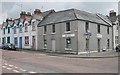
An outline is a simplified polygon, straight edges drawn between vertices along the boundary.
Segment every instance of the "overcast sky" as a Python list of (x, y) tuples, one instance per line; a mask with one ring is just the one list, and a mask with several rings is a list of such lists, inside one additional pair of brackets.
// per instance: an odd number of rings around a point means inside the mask
[[(99, 13), (104, 15), (108, 15), (110, 10), (115, 10), (117, 13), (118, 9), (118, 3), (116, 2), (2, 2), (2, 18), (5, 19), (6, 17), (17, 18), (19, 17), (19, 13), (21, 12), (21, 3), (22, 5), (22, 10), (27, 11), (33, 12), (36, 8), (38, 8), (42, 11), (50, 10), (51, 9), (55, 9), (53, 10), (58, 11), (68, 9), (74, 8), (77, 9), (82, 10), (93, 13)], [(1, 19), (0, 24), (2, 21)]]

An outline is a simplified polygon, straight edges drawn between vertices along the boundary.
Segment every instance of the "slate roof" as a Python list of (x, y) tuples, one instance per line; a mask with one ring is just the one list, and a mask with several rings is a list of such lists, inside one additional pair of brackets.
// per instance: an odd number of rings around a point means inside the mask
[(98, 13), (99, 14), (96, 14), (98, 17), (108, 24), (112, 26), (112, 23), (108, 16), (103, 15)]
[(93, 22), (102, 24), (107, 25), (109, 24), (105, 22), (101, 19), (95, 14), (90, 13), (83, 11), (75, 9), (69, 9), (67, 10), (59, 11), (51, 14), (49, 15), (43, 20), (38, 24), (38, 28), (39, 26), (48, 25), (53, 23), (57, 23), (71, 20), (78, 20), (76, 19), (83, 20)]

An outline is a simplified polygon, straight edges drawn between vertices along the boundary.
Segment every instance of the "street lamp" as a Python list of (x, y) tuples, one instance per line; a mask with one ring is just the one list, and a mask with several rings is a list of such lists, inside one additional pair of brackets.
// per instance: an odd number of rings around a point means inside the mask
[(90, 57), (90, 50), (89, 46), (90, 42), (90, 36), (92, 35), (90, 31), (88, 29), (87, 31), (84, 35), (86, 36), (86, 50), (88, 53)]

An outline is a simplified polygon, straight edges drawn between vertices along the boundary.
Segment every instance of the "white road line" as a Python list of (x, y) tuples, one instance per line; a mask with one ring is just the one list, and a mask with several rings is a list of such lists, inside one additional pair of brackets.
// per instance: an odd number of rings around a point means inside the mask
[(11, 70), (17, 73), (19, 73), (19, 71), (17, 70)]
[(29, 71), (29, 73), (35, 73), (37, 72)]
[(5, 69), (12, 70), (12, 68), (11, 68), (7, 68)]
[(14, 66), (14, 68), (18, 69), (17, 68), (19, 67)]
[(27, 71), (27, 70), (20, 68), (21, 71)]
[(7, 66), (13, 67), (13, 65), (9, 65)]
[(3, 66), (1, 67), (6, 68), (8, 66)]

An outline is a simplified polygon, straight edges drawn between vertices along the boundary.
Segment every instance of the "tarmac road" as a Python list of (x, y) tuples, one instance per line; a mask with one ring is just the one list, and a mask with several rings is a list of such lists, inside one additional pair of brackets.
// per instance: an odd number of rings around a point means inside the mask
[(118, 57), (110, 58), (72, 58), (57, 56), (51, 56), (46, 54), (34, 52), (18, 51), (14, 51), (2, 50), (2, 73), (118, 73)]

